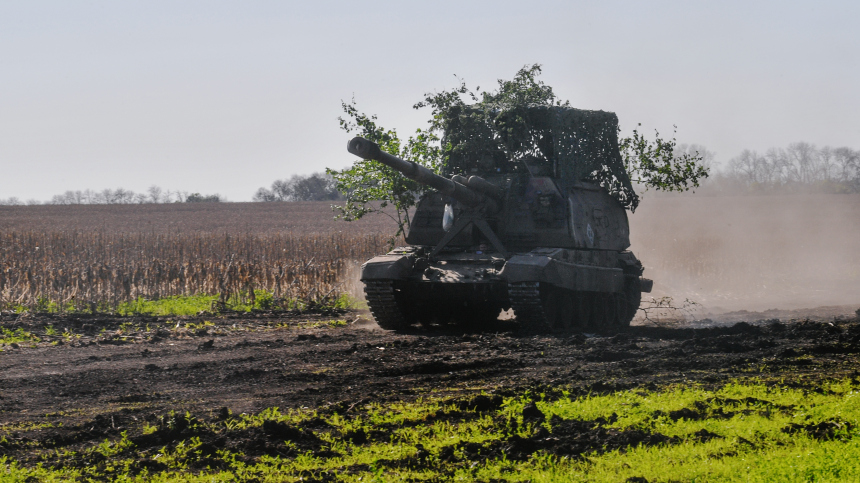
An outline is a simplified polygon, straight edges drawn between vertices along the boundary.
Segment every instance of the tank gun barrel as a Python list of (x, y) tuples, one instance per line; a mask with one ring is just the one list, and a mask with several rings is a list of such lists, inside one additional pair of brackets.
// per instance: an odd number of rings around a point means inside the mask
[(364, 159), (376, 160), (402, 173), (408, 178), (431, 187), (446, 195), (450, 196), (460, 202), (470, 207), (478, 206), (488, 198), (465, 185), (455, 181), (438, 175), (425, 167), (413, 162), (402, 159), (381, 150), (377, 144), (357, 136), (348, 142), (348, 151)]

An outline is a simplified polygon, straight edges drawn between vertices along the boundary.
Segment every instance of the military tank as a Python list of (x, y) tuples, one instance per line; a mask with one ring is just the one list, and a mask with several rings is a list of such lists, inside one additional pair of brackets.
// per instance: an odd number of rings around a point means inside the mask
[(626, 208), (635, 209), (638, 201), (620, 157), (617, 142), (617, 118), (611, 113), (556, 106), (529, 107), (526, 118), (532, 125), (534, 144), (515, 160), (504, 139), (481, 140), (461, 127), (442, 140), (452, 146), (442, 177), (422, 166), (382, 151), (378, 145), (358, 136), (348, 142), (348, 151), (362, 158), (375, 160), (430, 188), (419, 200), (405, 239), (407, 245), (371, 259), (362, 265), (360, 274), (370, 311), (382, 329), (404, 329), (413, 324), (486, 324), (496, 320), (502, 310), (513, 309), (517, 323), (525, 330), (580, 329), (628, 326), (639, 307), (642, 292), (650, 292), (653, 281), (643, 278), (643, 264), (631, 253)]

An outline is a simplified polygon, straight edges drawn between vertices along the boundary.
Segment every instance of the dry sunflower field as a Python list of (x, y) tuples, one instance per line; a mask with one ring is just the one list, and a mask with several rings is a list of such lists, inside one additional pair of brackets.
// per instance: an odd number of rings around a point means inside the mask
[[(0, 231), (0, 310), (71, 312), (134, 312), (135, 305), (145, 301), (182, 297), (208, 296), (209, 303), (223, 309), (240, 306), (268, 309), (287, 309), (334, 305), (346, 295), (356, 267), (360, 262), (385, 250), (390, 240), (390, 231), (367, 222), (356, 227), (344, 222), (334, 222), (324, 206), (314, 206), (310, 212), (271, 211), (271, 207), (248, 204), (232, 204), (214, 208), (206, 206), (202, 211), (188, 211), (179, 206), (171, 212), (162, 207), (88, 207), (37, 207), (23, 207), (6, 219), (11, 228)], [(79, 210), (83, 220), (71, 229), (57, 229), (53, 217), (75, 216)], [(222, 218), (233, 218), (232, 228), (211, 229)], [(134, 218), (148, 216), (148, 223), (135, 223)], [(27, 208), (30, 212), (28, 220), (20, 215)], [(92, 217), (93, 211), (103, 211), (102, 216)], [(284, 227), (278, 231), (272, 225)]]
[(259, 295), (270, 296), (261, 308), (278, 307), (291, 308), (297, 304), (308, 306), (331, 304), (347, 292), (346, 275), (360, 261), (384, 249), (387, 238), (381, 235), (357, 235), (340, 233), (301, 235), (130, 234), (97, 232), (43, 233), (30, 231), (4, 233), (0, 239), (0, 306), (7, 310), (27, 308), (43, 311), (113, 311), (125, 304), (141, 299), (152, 300), (179, 296), (218, 295), (218, 304), (259, 305)]

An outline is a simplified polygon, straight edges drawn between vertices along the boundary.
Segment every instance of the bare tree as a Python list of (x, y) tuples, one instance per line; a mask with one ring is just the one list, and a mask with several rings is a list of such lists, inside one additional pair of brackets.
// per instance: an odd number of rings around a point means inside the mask
[(697, 156), (701, 158), (700, 164), (710, 171), (714, 167), (716, 155), (716, 153), (699, 144), (682, 144), (675, 145), (674, 153), (677, 158), (686, 155), (690, 157)]
[(744, 150), (740, 155), (730, 160), (728, 167), (730, 174), (734, 177), (742, 181), (753, 184), (760, 182), (759, 175), (759, 165), (760, 163), (758, 154), (754, 151)]
[(97, 193), (89, 189), (87, 189), (83, 191), (82, 196), (82, 202), (87, 204), (91, 204), (95, 203)]
[(839, 179), (856, 184), (860, 183), (860, 150), (855, 151), (847, 147), (842, 147), (834, 150), (834, 163), (839, 174)]
[(771, 148), (766, 152), (760, 165), (765, 182), (770, 186), (785, 184), (787, 177), (786, 173), (787, 159), (784, 150), (775, 148)]
[(814, 145), (804, 142), (797, 142), (789, 145), (785, 151), (789, 162), (787, 166), (789, 175), (789, 181), (802, 184), (809, 184), (815, 181), (819, 172), (817, 151)]
[(252, 201), (257, 202), (270, 202), (279, 201), (274, 194), (272, 190), (261, 187), (257, 191), (252, 197)]
[[(273, 182), (271, 188), (271, 192), (275, 199), (275, 201), (289, 201), (290, 199), (292, 189), (291, 188), (291, 183), (287, 180), (277, 180)], [(297, 178), (294, 175), (293, 179)]]
[(71, 204), (70, 200), (72, 192), (67, 190), (64, 194), (58, 195), (53, 196), (50, 202), (52, 204), (61, 204), (59, 205)]
[(818, 150), (818, 175), (823, 181), (828, 182), (832, 181), (837, 173), (837, 167), (835, 161), (835, 154), (833, 149), (827, 145)]
[(152, 203), (158, 203), (162, 202), (162, 189), (155, 185), (153, 185), (148, 188), (149, 201)]

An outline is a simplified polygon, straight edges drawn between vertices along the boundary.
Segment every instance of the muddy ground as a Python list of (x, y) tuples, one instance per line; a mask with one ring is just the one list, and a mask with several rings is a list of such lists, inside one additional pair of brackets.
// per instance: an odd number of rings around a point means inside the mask
[[(482, 390), (495, 395), (512, 395), (522, 390), (564, 386), (574, 394), (599, 393), (634, 388), (654, 389), (668, 383), (700, 383), (708, 386), (739, 377), (758, 376), (774, 380), (790, 375), (789, 381), (860, 376), (860, 321), (855, 317), (821, 317), (817, 320), (759, 320), (709, 327), (633, 327), (618, 332), (520, 335), (513, 320), (499, 321), (499, 326), (477, 330), (389, 332), (380, 330), (359, 312), (311, 315), (291, 314), (228, 315), (184, 318), (80, 316), (0, 315), (0, 327), (39, 335), (40, 342), (25, 341), (0, 347), (0, 417), (0, 451), (27, 465), (36, 463), (32, 448), (74, 449), (93, 445), (174, 411), (188, 411), (197, 417), (216, 420), (230, 413), (253, 413), (272, 406), (283, 408), (308, 407), (346, 412), (360, 404), (448, 395), (466, 400)], [(255, 434), (263, 448), (275, 427)]]

